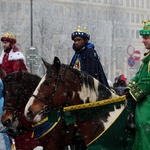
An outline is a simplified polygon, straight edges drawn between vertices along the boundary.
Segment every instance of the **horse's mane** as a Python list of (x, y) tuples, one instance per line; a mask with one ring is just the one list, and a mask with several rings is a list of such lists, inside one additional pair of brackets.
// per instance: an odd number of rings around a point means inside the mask
[[(40, 81), (41, 78), (37, 75), (29, 73), (29, 72), (24, 71), (20, 72), (23, 74), (20, 76), (21, 80), (23, 78), (33, 82), (36, 81)], [(4, 76), (3, 82), (6, 83), (13, 83), (14, 81), (15, 78), (16, 80), (18, 73), (19, 75), (19, 71), (15, 72), (5, 75), (7, 76), (5, 78)], [(19, 78), (19, 76), (17, 77)], [(18, 81), (19, 83), (19, 80)]]
[[(79, 79), (81, 84), (84, 84), (82, 83), (87, 84), (85, 85), (92, 87), (90, 88), (94, 88), (94, 77), (93, 77), (85, 72), (84, 71), (80, 71), (76, 69), (71, 66), (63, 64), (62, 63), (62, 67), (66, 69), (68, 69), (72, 72), (77, 75)], [(98, 79), (97, 82), (99, 82)]]
[(92, 91), (95, 91), (98, 95), (99, 100), (102, 96), (103, 94), (104, 98), (106, 96), (111, 96), (111, 90), (106, 87), (106, 86), (101, 83), (96, 79), (90, 75), (85, 72), (81, 71), (80, 71), (76, 69), (71, 66), (63, 64), (62, 63), (62, 67), (66, 69), (68, 69), (75, 74), (76, 74), (76, 75), (79, 79), (80, 80), (80, 84), (83, 85), (83, 84), (89, 89)]

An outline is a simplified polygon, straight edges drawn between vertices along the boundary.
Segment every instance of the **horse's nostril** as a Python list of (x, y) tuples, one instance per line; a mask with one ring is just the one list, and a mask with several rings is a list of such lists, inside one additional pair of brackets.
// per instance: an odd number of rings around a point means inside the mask
[(3, 125), (9, 127), (11, 125), (11, 121), (12, 120), (8, 119), (4, 122), (2, 122)]
[(26, 115), (28, 120), (31, 120), (33, 118), (33, 114), (31, 110), (30, 109), (27, 113), (27, 115)]

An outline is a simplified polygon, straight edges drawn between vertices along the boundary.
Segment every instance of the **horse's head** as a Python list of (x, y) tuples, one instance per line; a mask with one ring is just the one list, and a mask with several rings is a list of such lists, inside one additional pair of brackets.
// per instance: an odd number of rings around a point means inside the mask
[(41, 78), (35, 75), (31, 75), (30, 73), (24, 72), (21, 70), (17, 71), (19, 72), (15, 72), (7, 75), (3, 80), (4, 87), (3, 92), (4, 101), (3, 110), (1, 121), (4, 126), (8, 126), (17, 127), (18, 123), (18, 116), (22, 117), (23, 119), (24, 113), (23, 115), (24, 109), (24, 108), (29, 98), (35, 89), (38, 84)]
[[(66, 104), (66, 102), (68, 99), (68, 95), (69, 90), (67, 87), (67, 81), (65, 77), (63, 76), (67, 74), (67, 69), (63, 68), (61, 64), (59, 59), (56, 56), (52, 65), (43, 60), (43, 62), (47, 70), (45, 75), (43, 77), (40, 82), (26, 106), (25, 110), (25, 114), (26, 118), (30, 121), (38, 122), (44, 118), (51, 109), (57, 108)], [(71, 78), (70, 74), (68, 77)]]

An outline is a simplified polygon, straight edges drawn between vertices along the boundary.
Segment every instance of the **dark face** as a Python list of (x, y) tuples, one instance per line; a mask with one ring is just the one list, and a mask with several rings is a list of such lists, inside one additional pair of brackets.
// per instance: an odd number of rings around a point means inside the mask
[(86, 40), (81, 37), (78, 36), (74, 38), (74, 42), (75, 48), (79, 50), (84, 46), (87, 41), (88, 40)]

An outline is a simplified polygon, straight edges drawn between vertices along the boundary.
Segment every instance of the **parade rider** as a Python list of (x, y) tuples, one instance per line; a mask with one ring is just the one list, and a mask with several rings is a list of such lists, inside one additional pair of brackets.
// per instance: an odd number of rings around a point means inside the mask
[(148, 23), (145, 21), (143, 21), (143, 29), (140, 30), (140, 34), (142, 37), (142, 42), (147, 50), (148, 50), (144, 57), (143, 57), (141, 66), (140, 67), (134, 78), (132, 78), (128, 85), (128, 92), (126, 92), (126, 96), (128, 100), (134, 99), (136, 103), (135, 114), (135, 139), (132, 150), (150, 150), (150, 113), (149, 115), (150, 109), (150, 21), (148, 21)]
[(12, 35), (8, 33), (6, 33), (1, 39), (3, 48), (0, 58), (0, 68), (2, 68), (6, 71), (6, 75), (7, 74), (20, 70), (18, 69), (22, 69), (23, 71), (27, 71), (27, 68), (25, 64), (25, 58), (23, 54), (21, 53), (19, 49), (15, 44), (17, 41), (14, 35)]
[(92, 76), (98, 80), (103, 84), (108, 87), (109, 87), (107, 80), (107, 79), (103, 70), (103, 68), (98, 55), (95, 49), (94, 44), (90, 43), (89, 44), (90, 36), (87, 32), (85, 26), (83, 31), (82, 32), (79, 25), (78, 28), (78, 29), (71, 34), (71, 38), (74, 42), (72, 47), (75, 52), (75, 53), (71, 61), (70, 65), (75, 68), (82, 71), (87, 73)]

